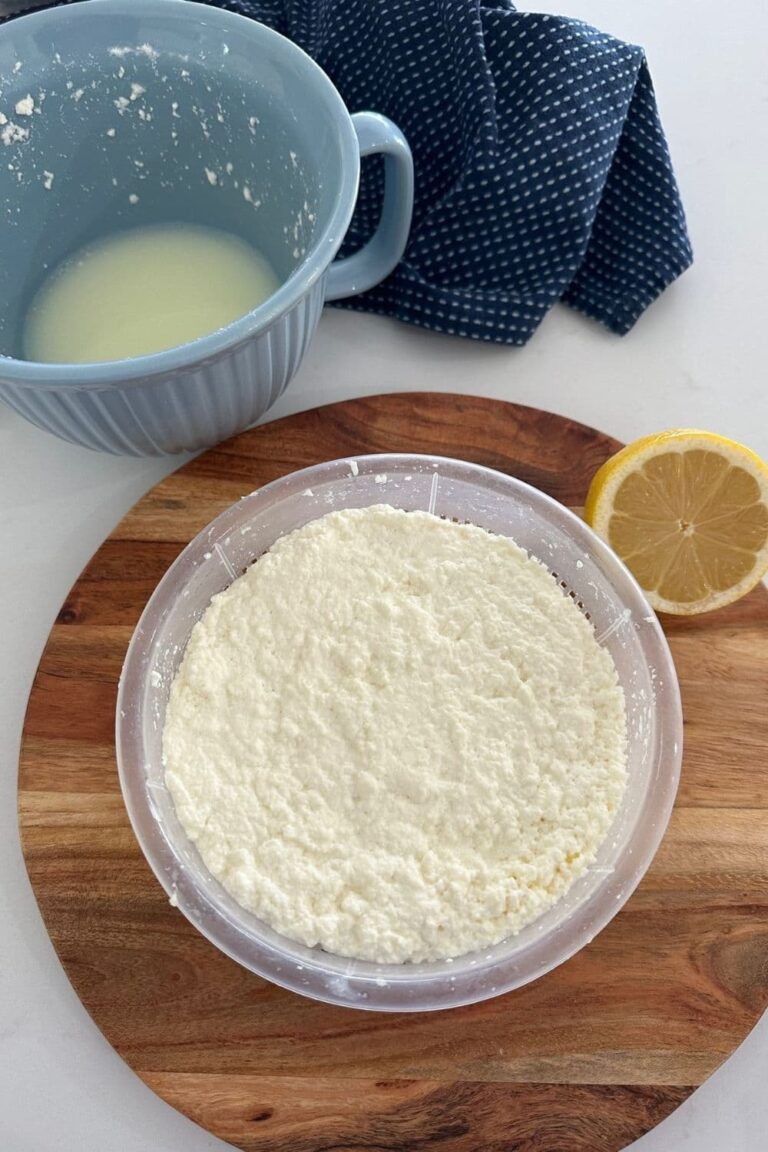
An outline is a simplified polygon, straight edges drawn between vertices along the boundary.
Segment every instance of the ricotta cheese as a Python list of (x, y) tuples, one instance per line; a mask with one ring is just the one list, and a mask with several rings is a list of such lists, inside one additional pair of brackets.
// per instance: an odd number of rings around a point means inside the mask
[(589, 622), (543, 566), (509, 539), (472, 526), (380, 505), (331, 513), (282, 538), (211, 604), (194, 628), (170, 694), (163, 737), (166, 780), (181, 823), (211, 871), (238, 902), (288, 938), (348, 957), (386, 963), (445, 959), (494, 944), (520, 930), (556, 902), (593, 860), (621, 801), (626, 779), (625, 703), (610, 654), (598, 645)]

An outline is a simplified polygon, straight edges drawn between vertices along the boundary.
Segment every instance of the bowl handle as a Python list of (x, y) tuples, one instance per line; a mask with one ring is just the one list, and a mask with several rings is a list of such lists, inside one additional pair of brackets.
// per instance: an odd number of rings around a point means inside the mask
[(354, 295), (367, 290), (383, 280), (397, 265), (406, 247), (412, 217), (414, 180), (412, 155), (406, 139), (398, 127), (385, 116), (370, 112), (358, 112), (351, 117), (357, 135), (361, 157), (376, 153), (384, 154), (385, 185), (381, 217), (374, 235), (362, 249), (349, 257), (338, 260), (331, 265), (327, 276), (325, 299), (330, 301)]

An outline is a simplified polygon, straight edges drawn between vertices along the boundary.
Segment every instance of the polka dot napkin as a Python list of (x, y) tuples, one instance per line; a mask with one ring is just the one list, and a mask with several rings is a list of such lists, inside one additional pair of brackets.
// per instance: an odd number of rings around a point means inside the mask
[[(643, 51), (576, 20), (518, 11), (504, 0), (269, 0), (213, 0), (223, 6), (264, 21), (299, 44), (328, 72), (351, 111), (369, 109), (389, 115), (404, 131), (413, 150), (416, 175), (415, 214), (409, 243), (402, 262), (383, 284), (340, 306), (390, 315), (438, 331), (511, 344), (525, 344), (555, 301), (562, 300), (623, 335), (661, 291), (690, 265), (692, 256), (684, 215)], [(359, 202), (342, 255), (359, 247), (372, 233), (380, 210), (382, 187), (381, 161), (366, 160)]]

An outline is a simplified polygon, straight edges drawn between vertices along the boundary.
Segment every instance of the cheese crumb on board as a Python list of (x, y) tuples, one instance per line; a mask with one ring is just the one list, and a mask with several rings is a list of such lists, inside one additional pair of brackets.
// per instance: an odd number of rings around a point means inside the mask
[(510, 540), (476, 527), (380, 505), (330, 513), (281, 539), (211, 604), (194, 628), (171, 691), (163, 736), (166, 781), (182, 824), (208, 867), (238, 902), (288, 938), (345, 956), (386, 963), (444, 959), (493, 945), (523, 928), (556, 902), (593, 860), (611, 825), (626, 784), (626, 721), (623, 695), (610, 654), (598, 645), (589, 622), (543, 566)]

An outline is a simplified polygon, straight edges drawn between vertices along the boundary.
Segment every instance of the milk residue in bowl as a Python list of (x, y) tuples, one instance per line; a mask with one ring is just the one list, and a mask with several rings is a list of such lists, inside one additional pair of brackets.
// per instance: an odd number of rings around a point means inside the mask
[(280, 283), (265, 257), (243, 239), (218, 229), (188, 224), (162, 224), (118, 232), (85, 247), (53, 271), (36, 294), (26, 318), (23, 344), (25, 356), (30, 360), (59, 363), (83, 363), (114, 360), (143, 355), (180, 345), (220, 329), (260, 305), (276, 291)]

